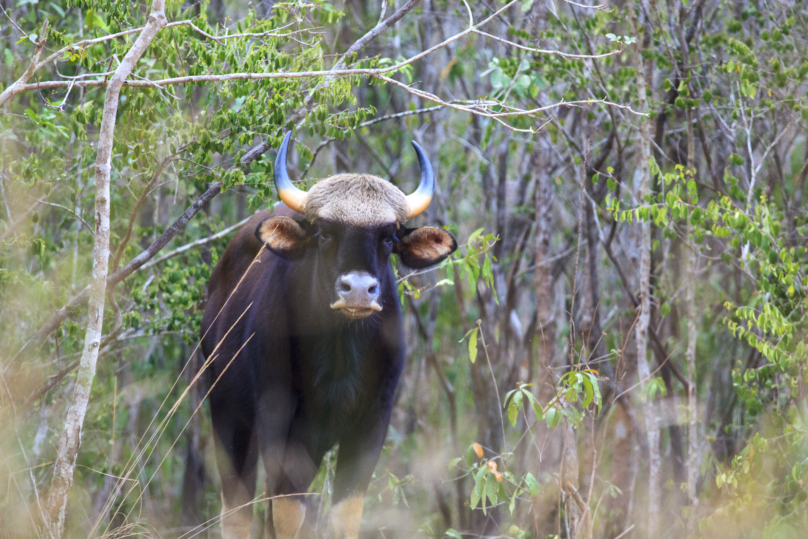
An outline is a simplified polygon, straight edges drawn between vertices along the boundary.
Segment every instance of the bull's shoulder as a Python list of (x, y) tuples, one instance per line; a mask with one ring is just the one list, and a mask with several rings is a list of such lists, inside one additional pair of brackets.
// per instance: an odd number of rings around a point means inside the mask
[[(230, 242), (216, 266), (211, 277), (209, 289), (212, 294), (218, 286), (227, 286), (238, 281), (259, 252), (262, 246), (255, 234), (256, 230), (261, 222), (269, 218), (283, 216), (292, 218), (299, 221), (304, 218), (301, 214), (290, 209), (284, 204), (279, 204), (272, 210), (263, 210), (255, 213), (237, 233)], [(268, 251), (267, 256), (272, 257)]]

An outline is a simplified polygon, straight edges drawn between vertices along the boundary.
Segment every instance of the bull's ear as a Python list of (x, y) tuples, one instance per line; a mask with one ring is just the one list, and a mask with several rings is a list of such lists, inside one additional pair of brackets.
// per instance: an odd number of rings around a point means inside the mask
[(422, 269), (440, 263), (457, 249), (457, 242), (452, 234), (442, 229), (434, 227), (421, 227), (414, 229), (405, 229), (396, 233), (399, 241), (394, 244), (394, 252), (400, 256), (402, 262), (407, 266), (414, 269)]
[(256, 229), (255, 234), (259, 241), (263, 242), (273, 253), (290, 260), (301, 258), (312, 242), (312, 236), (295, 220), (289, 217), (281, 216), (267, 219), (261, 222)]

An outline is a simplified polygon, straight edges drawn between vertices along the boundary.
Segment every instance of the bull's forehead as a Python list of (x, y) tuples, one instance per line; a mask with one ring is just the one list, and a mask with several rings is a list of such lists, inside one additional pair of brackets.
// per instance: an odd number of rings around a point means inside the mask
[(393, 223), (403, 224), (408, 219), (408, 209), (405, 195), (394, 185), (376, 176), (357, 174), (340, 174), (318, 182), (308, 193), (305, 205), (305, 216), (311, 223), (320, 218), (360, 227), (370, 227)]

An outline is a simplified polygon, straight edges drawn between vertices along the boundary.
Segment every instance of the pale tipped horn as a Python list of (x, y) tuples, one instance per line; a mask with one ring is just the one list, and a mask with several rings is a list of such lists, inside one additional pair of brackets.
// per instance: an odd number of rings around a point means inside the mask
[(302, 190), (293, 185), (288, 175), (286, 163), (287, 161), (287, 150), (289, 141), (292, 133), (290, 132), (285, 136), (277, 154), (274, 167), (274, 182), (280, 198), (288, 207), (300, 213), (304, 213), (306, 199), (308, 194)]
[(435, 186), (434, 173), (431, 165), (423, 149), (414, 141), (412, 143), (417, 154), (418, 159), (421, 172), (421, 179), (418, 188), (411, 194), (406, 196), (408, 211), (408, 218), (411, 218), (423, 212), (429, 206), (434, 192)]

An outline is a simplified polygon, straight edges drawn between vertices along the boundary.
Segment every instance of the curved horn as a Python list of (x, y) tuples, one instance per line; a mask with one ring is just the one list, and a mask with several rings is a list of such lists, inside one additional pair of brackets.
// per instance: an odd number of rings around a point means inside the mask
[(427, 208), (431, 201), (435, 186), (434, 173), (431, 165), (423, 149), (414, 141), (412, 143), (417, 154), (418, 159), (421, 172), (421, 178), (420, 183), (416, 191), (406, 197), (408, 208), (408, 218), (411, 218), (421, 213)]
[(287, 160), (287, 148), (292, 133), (288, 132), (285, 137), (280, 147), (275, 161), (274, 170), (274, 182), (280, 198), (288, 207), (300, 213), (304, 213), (305, 202), (307, 197), (307, 193), (293, 185), (288, 175), (286, 164)]

